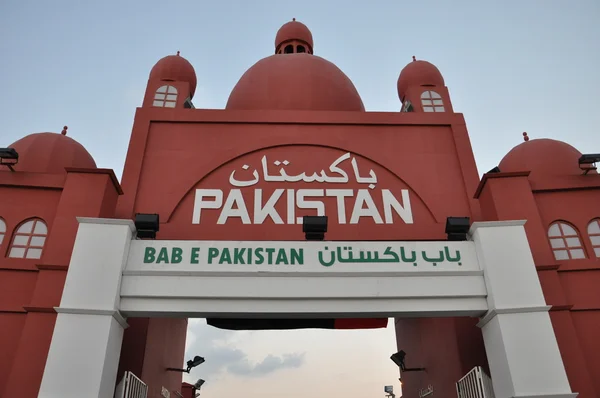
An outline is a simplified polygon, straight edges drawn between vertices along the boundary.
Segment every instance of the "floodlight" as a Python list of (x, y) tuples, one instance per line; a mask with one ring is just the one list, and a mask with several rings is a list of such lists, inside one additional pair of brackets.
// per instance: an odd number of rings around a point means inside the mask
[(205, 362), (205, 360), (204, 358), (199, 356), (195, 356), (193, 360), (191, 360), (187, 361), (187, 372), (189, 373), (190, 369), (195, 367)]
[(186, 369), (176, 368), (166, 368), (167, 371), (174, 371), (187, 373), (189, 374), (191, 369), (205, 362), (204, 358), (199, 356), (195, 356), (192, 360), (187, 361), (187, 367)]
[(147, 214), (137, 213), (135, 216), (135, 226), (137, 230), (137, 237), (141, 239), (156, 239), (156, 234), (159, 230), (159, 214)]
[(17, 160), (19, 156), (17, 151), (13, 148), (0, 148), (0, 159)]
[[(402, 372), (421, 371), (425, 371), (425, 368), (406, 368), (405, 364), (405, 360), (406, 354), (403, 350), (401, 350), (391, 356), (390, 359), (400, 368), (401, 374)], [(402, 384), (402, 381), (400, 377), (399, 380)]]
[(596, 163), (600, 161), (600, 154), (583, 154), (579, 159), (579, 168), (584, 171), (584, 175), (587, 174), (591, 171), (597, 170)]
[(18, 162), (19, 155), (17, 151), (13, 148), (0, 148), (0, 165), (4, 165), (8, 167), (11, 171), (15, 171), (14, 170), (12, 166), (16, 165)]
[(403, 350), (401, 350), (393, 355), (389, 358), (402, 370), (404, 370), (405, 364), (404, 366), (404, 361), (406, 354)]
[(327, 232), (328, 222), (327, 216), (303, 216), (303, 231), (305, 235), (306, 240), (311, 241), (320, 241), (324, 240), (325, 233)]
[(467, 234), (470, 228), (470, 217), (447, 217), (445, 232), (447, 235), (449, 241), (467, 241)]
[(600, 154), (583, 154), (579, 159), (579, 164), (591, 164), (595, 163), (600, 162)]

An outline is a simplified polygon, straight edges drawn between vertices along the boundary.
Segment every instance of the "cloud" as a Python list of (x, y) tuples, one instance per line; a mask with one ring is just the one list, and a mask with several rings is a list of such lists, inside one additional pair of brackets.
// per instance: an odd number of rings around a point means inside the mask
[(291, 354), (285, 354), (280, 357), (269, 354), (262, 361), (252, 365), (246, 358), (245, 359), (232, 364), (227, 367), (227, 372), (240, 376), (259, 377), (267, 375), (281, 369), (298, 368), (303, 365), (305, 353), (295, 353)]
[(194, 380), (199, 378), (217, 380), (226, 373), (231, 375), (258, 378), (271, 374), (279, 370), (297, 368), (301, 367), (305, 362), (305, 353), (284, 353), (278, 354), (270, 353), (264, 357), (254, 361), (249, 358), (247, 353), (239, 348), (244, 343), (248, 344), (254, 335), (253, 331), (236, 331), (224, 330), (206, 325), (204, 320), (196, 319), (190, 319), (188, 325), (188, 333), (186, 343), (186, 351), (185, 360), (189, 359), (196, 355), (204, 357), (207, 361), (191, 371), (191, 375), (183, 375), (187, 381)]

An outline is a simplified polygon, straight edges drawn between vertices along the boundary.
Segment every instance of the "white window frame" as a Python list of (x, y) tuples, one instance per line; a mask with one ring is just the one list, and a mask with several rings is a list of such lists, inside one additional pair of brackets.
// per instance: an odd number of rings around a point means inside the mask
[(160, 107), (175, 108), (177, 101), (178, 92), (175, 86), (169, 85), (163, 85), (157, 89), (154, 96), (153, 105), (155, 107)]
[(4, 238), (6, 234), (6, 230), (7, 228), (4, 219), (0, 218), (0, 245), (2, 245)]
[(587, 258), (581, 238), (576, 228), (572, 225), (563, 221), (554, 221), (548, 229), (548, 238), (556, 260), (561, 261), (583, 259)]
[(426, 90), (421, 95), (421, 104), (424, 112), (445, 112), (445, 107), (441, 95), (435, 91), (431, 90)]
[(591, 220), (587, 228), (588, 236), (594, 251), (595, 257), (600, 258), (600, 218), (596, 218)]
[(26, 220), (19, 225), (13, 236), (10, 248), (9, 247), (8, 257), (13, 258), (36, 259), (40, 259), (42, 255), (43, 250), (48, 234), (48, 229), (46, 224), (41, 218), (32, 218)]

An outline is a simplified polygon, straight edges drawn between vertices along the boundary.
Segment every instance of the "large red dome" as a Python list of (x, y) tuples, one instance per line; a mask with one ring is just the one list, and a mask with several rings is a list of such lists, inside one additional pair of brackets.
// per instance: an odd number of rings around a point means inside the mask
[(312, 110), (335, 111), (364, 111), (364, 105), (352, 81), (334, 64), (320, 57), (304, 53), (273, 55), (259, 61), (245, 72), (231, 92), (226, 107), (227, 109), (252, 110)]
[(66, 167), (81, 168), (96, 168), (95, 161), (89, 153), (80, 143), (65, 135), (54, 133), (36, 133), (27, 136), (13, 143), (10, 147), (15, 149), (19, 155), (18, 164), (14, 166), (15, 171), (19, 171), (43, 173), (64, 173)]
[(526, 141), (515, 147), (504, 157), (498, 166), (501, 172), (515, 172), (530, 171), (530, 178), (533, 182), (537, 179), (546, 177), (563, 176), (581, 175), (582, 171), (579, 167), (579, 160), (581, 153), (575, 148), (568, 144), (561, 141), (550, 139), (537, 139)]
[(195, 71), (191, 63), (178, 54), (164, 57), (155, 64), (150, 73), (149, 79), (156, 79), (162, 81), (182, 81), (190, 83), (190, 92), (193, 97), (197, 84), (197, 79)]
[(443, 86), (445, 85), (443, 76), (437, 67), (429, 62), (415, 59), (404, 67), (401, 72), (397, 82), (397, 88), (400, 99), (403, 99), (409, 86)]

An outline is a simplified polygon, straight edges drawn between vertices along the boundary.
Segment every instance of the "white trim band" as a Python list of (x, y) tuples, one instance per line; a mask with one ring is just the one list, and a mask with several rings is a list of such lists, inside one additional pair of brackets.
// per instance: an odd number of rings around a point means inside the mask
[(53, 307), (57, 313), (87, 315), (100, 315), (111, 316), (125, 329), (129, 327), (125, 317), (121, 314), (119, 310), (93, 309), (72, 308), (62, 307)]
[(507, 308), (489, 309), (487, 313), (481, 318), (477, 325), (480, 329), (483, 327), (496, 316), (502, 314), (517, 314), (521, 313), (544, 312), (548, 312), (552, 306), (534, 306), (530, 307), (521, 307)]
[(90, 224), (113, 225), (120, 225), (129, 226), (132, 232), (136, 232), (135, 224), (133, 220), (127, 219), (112, 219), (102, 218), (80, 217), (76, 217), (77, 221), (81, 224)]

